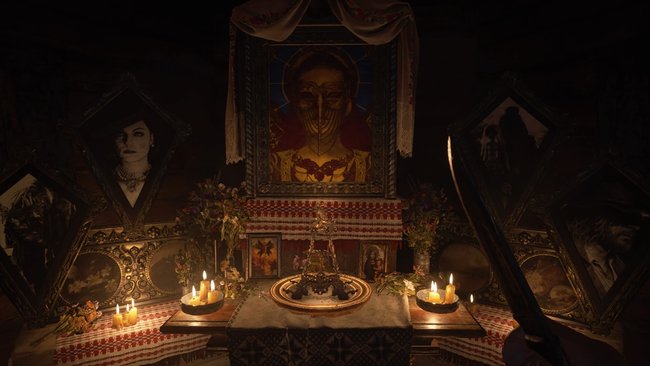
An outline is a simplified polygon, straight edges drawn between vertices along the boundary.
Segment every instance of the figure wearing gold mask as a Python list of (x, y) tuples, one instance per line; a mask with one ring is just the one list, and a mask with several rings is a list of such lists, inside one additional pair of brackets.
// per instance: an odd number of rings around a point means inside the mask
[[(272, 134), (284, 137), (286, 149), (276, 149), (271, 156), (271, 165), (275, 178), (284, 182), (365, 182), (370, 162), (369, 145), (369, 130), (367, 118), (363, 118), (353, 105), (353, 97), (356, 90), (357, 77), (354, 68), (349, 66), (339, 55), (316, 48), (296, 56), (292, 65), (287, 66), (284, 89), (290, 103), (290, 116), (274, 116), (275, 124), (272, 128)], [(286, 133), (292, 127), (302, 132), (293, 135)]]

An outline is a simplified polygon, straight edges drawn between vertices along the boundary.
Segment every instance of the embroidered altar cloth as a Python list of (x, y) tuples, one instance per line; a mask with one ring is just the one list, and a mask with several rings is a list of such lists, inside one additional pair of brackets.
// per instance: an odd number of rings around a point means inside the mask
[[(365, 304), (351, 310), (321, 314), (295, 312), (282, 307), (274, 302), (270, 296), (249, 296), (235, 312), (227, 329), (231, 366), (252, 365), (268, 366), (281, 365), (311, 366), (330, 365), (381, 365), (392, 366), (409, 365), (410, 349), (413, 332), (411, 324), (408, 301), (405, 296), (383, 295), (373, 292), (372, 296)], [(260, 283), (261, 288), (268, 289), (272, 283)]]
[(140, 365), (158, 362), (169, 358), (190, 359), (198, 357), (198, 353), (204, 353), (207, 342), (211, 336), (200, 334), (163, 334), (158, 330), (164, 322), (180, 308), (179, 300), (151, 305), (138, 306), (138, 320), (137, 324), (118, 330), (111, 328), (113, 313), (107, 312), (100, 319), (92, 331), (78, 335), (57, 337), (53, 358), (53, 365)]
[(320, 204), (324, 210), (335, 222), (337, 230), (333, 235), (335, 239), (386, 240), (402, 242), (402, 232), (401, 201), (397, 199), (370, 199), (356, 198), (336, 199), (306, 198), (302, 199), (280, 198), (258, 198), (247, 201), (247, 206), (251, 214), (251, 221), (247, 225), (246, 233), (282, 232), (283, 240), (310, 240), (310, 228), (315, 216), (316, 207)]

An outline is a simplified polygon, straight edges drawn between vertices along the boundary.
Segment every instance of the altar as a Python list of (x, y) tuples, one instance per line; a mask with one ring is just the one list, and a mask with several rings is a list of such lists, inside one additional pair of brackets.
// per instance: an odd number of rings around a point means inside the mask
[(302, 364), (365, 364), (408, 365), (412, 350), (423, 351), (436, 351), (430, 344), (436, 336), (481, 337), (485, 335), (485, 331), (462, 303), (454, 313), (437, 314), (424, 311), (416, 305), (414, 299), (403, 296), (377, 294), (374, 290), (370, 299), (361, 306), (338, 313), (312, 314), (290, 310), (275, 303), (267, 293), (273, 281), (265, 281), (258, 284), (259, 291), (242, 300), (227, 300), (219, 311), (204, 315), (190, 315), (180, 311), (172, 315), (160, 328), (162, 334), (208, 334), (212, 336), (207, 348), (228, 350), (231, 365), (256, 364), (267, 365)]

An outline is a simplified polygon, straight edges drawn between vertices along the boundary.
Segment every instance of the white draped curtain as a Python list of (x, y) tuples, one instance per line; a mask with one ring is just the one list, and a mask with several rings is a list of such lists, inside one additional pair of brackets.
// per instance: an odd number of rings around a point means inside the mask
[[(368, 44), (375, 45), (386, 44), (398, 37), (397, 93), (396, 120), (397, 139), (396, 145), (402, 157), (411, 157), (414, 126), (415, 92), (417, 76), (418, 48), (419, 43), (413, 13), (408, 3), (391, 0), (327, 0), (332, 12), (347, 29)], [(238, 111), (234, 97), (235, 52), (236, 52), (234, 27), (252, 36), (279, 42), (288, 38), (302, 19), (310, 4), (311, 0), (276, 0), (271, 2), (263, 0), (251, 0), (233, 9), (231, 17), (228, 88), (225, 122), (226, 148), (226, 163), (235, 163), (243, 159), (243, 151), (240, 134), (244, 132), (238, 121)]]

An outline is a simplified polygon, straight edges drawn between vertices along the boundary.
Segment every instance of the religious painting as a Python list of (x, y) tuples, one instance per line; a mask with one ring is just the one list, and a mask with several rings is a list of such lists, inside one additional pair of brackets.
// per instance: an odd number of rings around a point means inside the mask
[[(252, 70), (240, 78), (242, 105), (252, 112), (246, 114), (246, 130), (251, 138), (247, 140), (247, 161), (255, 167), (248, 174), (255, 194), (260, 196), (305, 195), (324, 196), (347, 195), (384, 196), (394, 194), (394, 127), (394, 99), (395, 79), (389, 77), (393, 59), (389, 57), (394, 50), (394, 45), (376, 46), (367, 45), (354, 38), (342, 27), (329, 28), (329, 40), (304, 42), (305, 38), (316, 34), (316, 29), (299, 26), (292, 37), (282, 43), (266, 42), (243, 35), (243, 51), (254, 57), (243, 58), (240, 67)], [(250, 91), (252, 99), (246, 96)]]
[(374, 282), (386, 274), (388, 266), (388, 244), (384, 243), (362, 242), (361, 245), (359, 263), (359, 277), (369, 282)]
[(123, 272), (124, 270), (118, 259), (104, 252), (94, 251), (89, 251), (79, 255), (70, 269), (60, 294), (63, 299), (69, 304), (84, 303), (88, 300), (99, 301), (101, 307), (106, 307), (107, 301), (116, 295), (122, 284)]
[(593, 166), (572, 183), (550, 208), (550, 212), (568, 258), (574, 265), (590, 300), (588, 304), (596, 315), (597, 327), (608, 327), (621, 309), (623, 302), (618, 300), (628, 298), (638, 286), (648, 271), (648, 243), (650, 239), (650, 194), (648, 188), (639, 184), (642, 180), (611, 161), (606, 161)]
[(180, 293), (182, 287), (179, 283), (176, 271), (176, 257), (180, 250), (184, 250), (186, 245), (186, 240), (182, 239), (175, 239), (161, 242), (157, 249), (151, 252), (147, 259), (147, 269), (146, 274), (151, 283), (156, 289), (165, 294), (175, 294)]
[(453, 136), (457, 140), (469, 166), (469, 171), (474, 177), (486, 203), (500, 222), (507, 226), (515, 225), (521, 216), (532, 190), (542, 171), (551, 151), (550, 147), (555, 143), (558, 132), (556, 119), (545, 106), (538, 101), (518, 83), (514, 81), (504, 81), (504, 85), (499, 86), (467, 119), (453, 126)]
[(578, 305), (578, 299), (576, 293), (571, 284), (558, 257), (550, 254), (536, 254), (526, 258), (520, 263), (520, 267), (541, 309), (547, 313), (556, 314), (566, 313)]
[(92, 168), (94, 175), (118, 214), (124, 226), (131, 227), (141, 225), (166, 170), (166, 166), (176, 147), (189, 133), (189, 127), (165, 112), (142, 90), (132, 76), (126, 74), (116, 88), (103, 96), (85, 115), (84, 119), (78, 127), (83, 145), (84, 153)]
[(248, 235), (248, 262), (249, 278), (278, 278), (280, 274), (280, 268), (281, 234), (277, 233), (257, 233)]
[(71, 182), (61, 176), (42, 167), (29, 164), (17, 170), (0, 182), (0, 261), (3, 275), (1, 283), (18, 310), (29, 322), (31, 317), (46, 316), (43, 309), (51, 309), (61, 288), (66, 273), (77, 253), (90, 226), (90, 207), (82, 192)]

